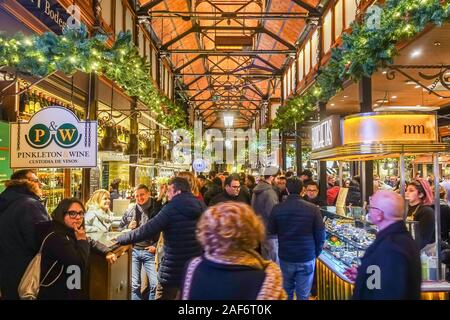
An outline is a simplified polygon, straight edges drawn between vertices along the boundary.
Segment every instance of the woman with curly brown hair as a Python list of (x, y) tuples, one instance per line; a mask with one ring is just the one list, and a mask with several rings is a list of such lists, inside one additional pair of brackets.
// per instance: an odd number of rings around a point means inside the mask
[(286, 299), (286, 294), (282, 286), (282, 277), (281, 272), (277, 264), (271, 261), (266, 261), (254, 250), (264, 238), (265, 232), (263, 223), (256, 215), (250, 206), (243, 203), (233, 202), (225, 202), (209, 208), (202, 216), (197, 227), (197, 237), (204, 250), (204, 255), (191, 260), (186, 270), (182, 292), (182, 299), (187, 300), (267, 300)]

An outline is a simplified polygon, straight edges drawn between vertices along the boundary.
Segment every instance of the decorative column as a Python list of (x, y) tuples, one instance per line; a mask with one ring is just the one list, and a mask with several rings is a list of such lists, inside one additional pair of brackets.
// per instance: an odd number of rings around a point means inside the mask
[[(373, 194), (373, 160), (362, 162), (361, 171), (361, 181), (362, 201), (369, 201), (369, 197)], [(372, 85), (370, 77), (363, 77), (359, 82), (359, 88), (360, 110), (362, 112), (372, 112)]]

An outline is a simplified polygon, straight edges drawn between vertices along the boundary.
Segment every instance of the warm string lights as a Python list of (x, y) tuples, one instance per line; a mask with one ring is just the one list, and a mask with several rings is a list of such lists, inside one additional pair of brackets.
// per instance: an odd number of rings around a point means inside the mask
[(26, 37), (22, 34), (18, 34), (11, 38), (0, 34), (0, 67), (13, 67), (22, 72), (30, 73), (36, 76), (44, 77), (56, 71), (61, 71), (67, 74), (72, 74), (78, 71), (89, 73), (94, 72), (101, 74), (113, 81), (130, 96), (136, 96), (155, 113), (158, 121), (168, 128), (174, 129), (186, 127), (186, 113), (177, 105), (159, 91), (150, 78), (150, 67), (140, 55), (138, 50), (132, 42), (130, 33), (120, 33), (111, 48), (106, 45), (107, 37), (99, 33), (90, 39), (86, 28), (83, 24), (80, 29), (66, 29), (61, 36), (51, 33), (46, 33), (40, 36)]
[(387, 0), (382, 7), (380, 25), (378, 29), (373, 29), (365, 24), (366, 17), (360, 21), (353, 22), (351, 26), (351, 32), (342, 34), (342, 45), (332, 50), (331, 57), (327, 65), (321, 68), (315, 84), (300, 96), (296, 96), (287, 101), (285, 105), (278, 109), (276, 118), (273, 126), (283, 129), (293, 129), (295, 122), (300, 123), (307, 119), (316, 108), (319, 101), (326, 102), (341, 90), (346, 79), (359, 80), (364, 76), (371, 76), (379, 68), (391, 64), (394, 56), (397, 52), (395, 46), (399, 41), (409, 39), (424, 29), (427, 24), (433, 24), (439, 26), (450, 19), (450, 1), (431, 0)]

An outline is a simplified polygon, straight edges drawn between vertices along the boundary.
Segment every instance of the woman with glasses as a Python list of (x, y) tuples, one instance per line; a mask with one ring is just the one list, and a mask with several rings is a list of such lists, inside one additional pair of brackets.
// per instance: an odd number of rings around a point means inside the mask
[(105, 255), (108, 262), (112, 263), (116, 261), (117, 257), (109, 248), (87, 237), (84, 225), (85, 208), (81, 201), (75, 198), (66, 198), (61, 201), (52, 213), (52, 221), (42, 223), (38, 225), (39, 235), (39, 243), (43, 243), (42, 250), (41, 275), (41, 286), (38, 299), (47, 300), (60, 300), (87, 299), (89, 290), (88, 278), (90, 249)]
[(91, 197), (86, 204), (88, 209), (85, 219), (86, 229), (87, 233), (94, 232), (106, 232), (111, 231), (111, 226), (113, 222), (114, 215), (110, 208), (110, 194), (107, 190), (99, 189), (94, 192)]
[(419, 234), (415, 236), (418, 243), (421, 250), (423, 248), (427, 245), (435, 241), (434, 230), (435, 232), (434, 221), (434, 211), (431, 206), (433, 197), (433, 193), (428, 182), (421, 178), (420, 178), (407, 184), (405, 197), (408, 202), (408, 218), (419, 222)]

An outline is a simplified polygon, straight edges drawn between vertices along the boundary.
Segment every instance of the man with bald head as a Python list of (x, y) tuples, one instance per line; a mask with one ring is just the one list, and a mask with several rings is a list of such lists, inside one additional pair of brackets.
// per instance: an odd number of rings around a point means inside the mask
[[(420, 299), (421, 289), (421, 265), (419, 248), (409, 233), (403, 220), (404, 208), (404, 199), (394, 191), (386, 190), (380, 190), (371, 197), (368, 213), (368, 220), (379, 228), (375, 240), (366, 251), (357, 272), (353, 299), (364, 300), (413, 300)], [(352, 279), (352, 273), (349, 269), (347, 274)]]

